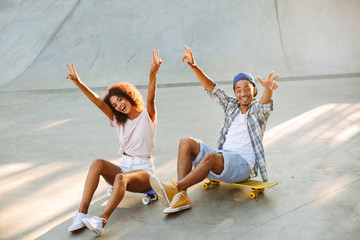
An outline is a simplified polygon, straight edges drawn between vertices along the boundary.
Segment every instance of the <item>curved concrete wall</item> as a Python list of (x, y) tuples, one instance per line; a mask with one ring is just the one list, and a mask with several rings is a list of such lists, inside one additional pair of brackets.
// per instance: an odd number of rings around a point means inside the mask
[(180, 0), (172, 1), (147, 1), (143, 0), (123, 1), (108, 0), (104, 1), (70, 1), (21, 1), (0, 2), (0, 70), (1, 74), (0, 85), (2, 91), (15, 90), (56, 89), (74, 87), (65, 78), (67, 72), (66, 63), (74, 63), (81, 78), (89, 87), (105, 87), (117, 81), (129, 81), (138, 85), (147, 84), (152, 49), (160, 49), (160, 54), (164, 62), (159, 74), (159, 83), (181, 83), (196, 82), (196, 78), (187, 66), (179, 61), (184, 53), (183, 44), (189, 45), (193, 49), (196, 60), (203, 70), (216, 81), (229, 81), (240, 71), (247, 71), (257, 75), (264, 75), (273, 70), (285, 77), (360, 73), (360, 13), (360, 0), (320, 0), (316, 1), (306, 0), (264, 0), (260, 1), (246, 0), (231, 0), (223, 1), (211, 0), (189, 1)]

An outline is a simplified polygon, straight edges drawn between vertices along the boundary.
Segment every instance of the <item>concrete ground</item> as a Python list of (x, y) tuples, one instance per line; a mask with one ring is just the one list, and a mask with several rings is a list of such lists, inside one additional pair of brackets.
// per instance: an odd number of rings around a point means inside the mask
[[(176, 179), (176, 162), (178, 142), (182, 137), (193, 136), (215, 147), (223, 117), (221, 109), (205, 94), (188, 66), (180, 62), (184, 43), (192, 47), (198, 64), (228, 93), (232, 94), (231, 78), (242, 70), (265, 76), (272, 70), (282, 74), (278, 81), (279, 87), (274, 94), (274, 111), (269, 119), (264, 140), (269, 179), (280, 184), (268, 189), (256, 199), (248, 199), (249, 189), (223, 184), (205, 191), (200, 184), (188, 189), (193, 208), (167, 217), (161, 211), (165, 208), (158, 200), (145, 207), (141, 202), (142, 194), (128, 193), (112, 215), (101, 238), (112, 239), (358, 239), (360, 234), (360, 58), (359, 1), (281, 1), (181, 1), (132, 1), (126, 4), (115, 1), (0, 1), (0, 133), (0, 239), (84, 239), (95, 238), (94, 234), (86, 229), (70, 234), (67, 229), (79, 205), (84, 182), (89, 166), (94, 159), (101, 158), (115, 162), (119, 159), (117, 137), (105, 116), (66, 79), (66, 63), (74, 63), (82, 80), (97, 93), (102, 94), (107, 86), (117, 81), (129, 81), (136, 84), (145, 97), (152, 49), (159, 48), (164, 63), (158, 75), (157, 105), (158, 121), (154, 159), (157, 175), (164, 180)], [(90, 208), (90, 215), (100, 214), (107, 202), (107, 185), (101, 181)]]

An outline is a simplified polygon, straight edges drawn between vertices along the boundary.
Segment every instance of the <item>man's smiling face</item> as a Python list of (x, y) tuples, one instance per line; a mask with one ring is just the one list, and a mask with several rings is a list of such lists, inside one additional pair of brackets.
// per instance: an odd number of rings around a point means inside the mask
[(250, 81), (246, 80), (238, 80), (240, 81), (236, 82), (234, 89), (234, 92), (235, 96), (240, 104), (240, 106), (247, 106), (254, 100), (254, 96), (257, 90)]

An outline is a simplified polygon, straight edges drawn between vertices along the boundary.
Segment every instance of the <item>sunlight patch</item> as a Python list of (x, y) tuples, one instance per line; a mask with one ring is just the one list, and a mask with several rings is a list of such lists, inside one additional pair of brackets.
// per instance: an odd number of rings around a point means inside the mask
[(299, 135), (315, 139), (321, 139), (329, 141), (332, 141), (332, 145), (338, 145), (350, 140), (360, 132), (360, 104), (327, 104), (315, 108), (270, 129), (265, 132), (264, 139), (264, 145), (268, 146), (274, 144), (283, 138), (284, 138), (284, 134), (290, 134)]
[(58, 126), (59, 125), (63, 124), (67, 122), (72, 121), (72, 119), (65, 119), (63, 120), (55, 121), (51, 123), (44, 126), (40, 127), (35, 130), (39, 131), (37, 130), (42, 130)]

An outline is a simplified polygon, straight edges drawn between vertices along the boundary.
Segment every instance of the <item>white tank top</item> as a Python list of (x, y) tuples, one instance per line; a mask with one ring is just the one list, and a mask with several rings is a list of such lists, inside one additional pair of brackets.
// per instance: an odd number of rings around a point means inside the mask
[(251, 169), (255, 166), (255, 156), (248, 130), (247, 126), (246, 121), (247, 114), (243, 114), (240, 112), (235, 118), (231, 124), (226, 135), (226, 139), (222, 149), (230, 150), (239, 153), (248, 163)]
[(154, 123), (150, 118), (150, 117), (146, 108), (139, 114), (139, 116), (132, 120), (128, 119), (123, 125), (119, 125), (115, 119), (115, 118), (110, 122), (112, 127), (116, 127), (118, 135), (120, 147), (118, 152), (121, 154), (127, 153), (129, 155), (136, 157), (146, 158), (150, 159), (152, 156), (152, 152), (154, 148), (155, 143), (156, 131), (156, 123), (157, 119), (156, 115)]

